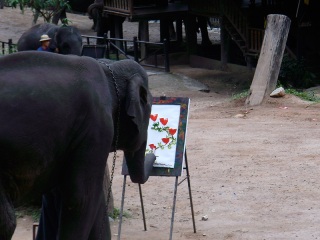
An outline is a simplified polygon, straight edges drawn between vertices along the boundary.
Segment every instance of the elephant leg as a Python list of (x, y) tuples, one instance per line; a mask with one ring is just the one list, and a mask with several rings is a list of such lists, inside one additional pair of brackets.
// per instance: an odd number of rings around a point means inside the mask
[[(107, 208), (104, 196), (104, 194), (103, 193), (101, 198), (100, 205), (100, 206), (98, 210), (97, 216), (94, 223), (92, 230), (89, 237), (89, 240), (103, 239), (104, 240), (111, 240), (111, 232), (110, 228), (109, 217), (107, 212)], [(104, 236), (104, 238), (100, 238), (100, 236)]]
[(0, 239), (3, 240), (9, 240), (11, 239), (16, 227), (16, 220), (15, 213), (13, 205), (9, 200), (7, 196), (4, 188), (3, 188), (1, 180), (0, 181)]
[[(97, 36), (100, 37), (104, 37), (104, 34), (108, 34), (108, 33), (110, 29), (110, 24), (109, 17), (100, 17), (102, 18), (98, 18), (96, 29), (97, 31)], [(97, 39), (97, 43), (95, 44), (105, 44), (105, 41), (102, 39)]]
[(59, 221), (60, 209), (61, 207), (60, 196), (59, 192), (55, 189), (46, 194), (43, 195), (42, 200), (42, 205), (41, 214), (37, 235), (36, 240), (56, 240), (58, 231)]
[[(61, 191), (61, 211), (59, 225), (58, 239), (79, 240), (84, 239), (88, 239), (94, 225), (97, 220), (98, 211), (101, 209), (101, 201), (103, 201), (103, 182), (104, 172), (109, 150), (104, 147), (112, 144), (104, 139), (99, 139), (99, 141), (95, 141), (88, 135), (91, 133), (87, 133), (88, 141), (82, 140), (81, 145), (67, 162), (67, 163), (64, 169), (64, 173), (59, 184)], [(112, 136), (112, 133), (107, 133), (100, 135), (104, 136)]]
[(212, 44), (209, 37), (207, 27), (207, 19), (206, 17), (198, 16), (197, 18), (199, 26), (201, 33), (202, 41), (202, 45), (212, 45)]

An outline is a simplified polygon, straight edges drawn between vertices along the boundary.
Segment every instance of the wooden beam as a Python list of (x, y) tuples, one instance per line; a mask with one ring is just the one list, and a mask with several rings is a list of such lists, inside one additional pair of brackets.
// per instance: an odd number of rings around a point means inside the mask
[(276, 14), (272, 14), (267, 16), (267, 24), (260, 54), (254, 76), (250, 89), (250, 93), (246, 101), (246, 105), (254, 106), (255, 105), (260, 105), (267, 96), (275, 89), (280, 69), (284, 51), (285, 49), (291, 21), (287, 16)]

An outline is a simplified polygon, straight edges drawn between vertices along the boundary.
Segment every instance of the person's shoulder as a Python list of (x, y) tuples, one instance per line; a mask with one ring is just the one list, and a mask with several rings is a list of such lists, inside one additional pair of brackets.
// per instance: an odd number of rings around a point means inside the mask
[(39, 51), (43, 51), (43, 48), (41, 46), (36, 50)]

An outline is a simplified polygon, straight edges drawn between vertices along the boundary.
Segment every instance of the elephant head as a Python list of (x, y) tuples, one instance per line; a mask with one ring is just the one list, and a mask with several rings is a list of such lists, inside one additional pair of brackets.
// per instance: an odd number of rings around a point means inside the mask
[(148, 77), (144, 69), (137, 63), (131, 60), (124, 60), (112, 63), (111, 61), (102, 59), (98, 61), (101, 62), (104, 70), (111, 80), (118, 84), (120, 96), (120, 114), (119, 123), (115, 125), (115, 141), (117, 141), (117, 148), (123, 150), (131, 180), (135, 183), (144, 183), (147, 181), (155, 160), (155, 156), (152, 154), (145, 155), (147, 139), (147, 128), (149, 123), (149, 119), (151, 111), (152, 100), (152, 96), (148, 88)]
[(57, 29), (57, 30), (53, 38), (53, 41), (49, 42), (53, 49), (55, 45), (58, 49), (59, 53), (62, 54), (67, 55), (65, 54), (81, 55), (82, 43), (82, 38), (80, 33), (78, 29), (74, 27), (70, 26), (62, 26)]
[(32, 27), (22, 34), (18, 41), (17, 46), (18, 51), (37, 50), (40, 45), (39, 41), (42, 34), (47, 34), (51, 39), (49, 49), (55, 49), (57, 48), (60, 54), (66, 54), (81, 55), (82, 45), (82, 38), (80, 33), (78, 29), (74, 27), (70, 26), (59, 26), (52, 24), (46, 23), (42, 23), (44, 24), (39, 24)]

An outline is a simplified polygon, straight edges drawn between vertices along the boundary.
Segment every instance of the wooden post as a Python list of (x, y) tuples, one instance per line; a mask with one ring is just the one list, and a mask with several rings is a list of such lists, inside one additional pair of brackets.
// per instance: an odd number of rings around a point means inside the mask
[(188, 55), (196, 54), (197, 50), (197, 30), (196, 17), (193, 15), (190, 14), (186, 17), (185, 22), (185, 26), (187, 43), (188, 51)]
[[(123, 39), (123, 23), (125, 19), (122, 17), (117, 16), (113, 16), (114, 20), (114, 30), (115, 38)], [(123, 44), (124, 43), (120, 41), (116, 41), (116, 44), (118, 48), (122, 50), (124, 49)]]
[(252, 106), (261, 104), (266, 96), (268, 96), (275, 89), (276, 85), (286, 44), (290, 26), (291, 20), (287, 16), (275, 14), (267, 15), (267, 25), (257, 65), (252, 83), (250, 89), (250, 94), (246, 101), (246, 105)]
[(221, 19), (220, 17), (220, 29), (221, 55), (221, 64), (220, 69), (223, 71), (227, 71), (228, 69), (228, 58), (229, 52), (230, 38), (225, 27), (225, 17), (224, 15)]
[[(148, 20), (143, 20), (139, 21), (139, 40), (149, 42), (149, 29)], [(144, 43), (142, 43), (140, 48), (141, 52), (141, 59), (145, 59), (146, 61), (147, 53), (147, 45)]]

